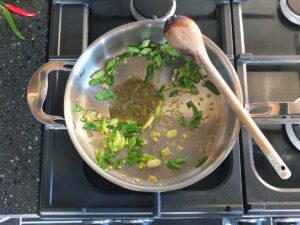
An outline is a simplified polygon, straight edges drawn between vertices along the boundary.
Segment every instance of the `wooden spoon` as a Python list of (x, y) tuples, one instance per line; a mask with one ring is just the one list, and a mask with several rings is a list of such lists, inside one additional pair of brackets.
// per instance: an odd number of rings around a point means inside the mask
[(224, 80), (218, 71), (211, 62), (207, 53), (201, 32), (196, 23), (190, 18), (183, 16), (172, 16), (165, 24), (164, 33), (169, 44), (180, 52), (193, 56), (197, 65), (203, 66), (212, 81), (224, 97), (231, 108), (239, 118), (240, 120), (245, 126), (250, 134), (262, 151), (272, 165), (275, 170), (282, 179), (287, 179), (291, 176), (291, 172), (278, 154), (255, 123), (233, 92)]

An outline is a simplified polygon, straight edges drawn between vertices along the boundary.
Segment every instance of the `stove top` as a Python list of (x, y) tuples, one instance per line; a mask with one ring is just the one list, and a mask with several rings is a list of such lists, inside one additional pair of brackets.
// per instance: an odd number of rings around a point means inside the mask
[[(266, 105), (270, 102), (289, 102), (293, 102), (300, 97), (300, 77), (299, 72), (300, 67), (299, 44), (300, 26), (294, 23), (287, 18), (282, 11), (281, 5), (283, 1), (266, 0), (266, 1), (253, 0), (247, 1), (243, 4), (233, 4), (234, 36), (236, 48), (236, 54), (237, 70), (244, 92), (244, 100), (246, 104), (251, 105), (258, 103)], [(265, 158), (261, 153), (258, 147), (249, 136), (246, 130), (242, 127), (243, 158), (244, 178), (245, 184), (244, 188), (246, 201), (245, 207), (248, 214), (257, 214), (261, 213), (276, 214), (280, 212), (299, 214), (300, 190), (300, 174), (298, 169), (298, 163), (300, 159), (300, 149), (297, 145), (300, 137), (300, 118), (298, 109), (298, 115), (292, 116), (285, 113), (281, 115), (261, 115), (255, 118), (263, 132), (290, 169), (292, 173), (291, 179), (285, 180), (281, 180), (275, 173)]]
[[(81, 159), (71, 141), (66, 130), (45, 126), (44, 133), (40, 210), (42, 218), (75, 218), (94, 219), (117, 218), (121, 219), (138, 218), (150, 219), (157, 218), (226, 217), (238, 217), (250, 215), (278, 215), (288, 213), (295, 214), (300, 211), (300, 173), (297, 169), (297, 163), (300, 159), (300, 153), (289, 139), (285, 128), (289, 125), (296, 137), (300, 138), (299, 116), (280, 115), (276, 117), (259, 117), (255, 118), (268, 138), (293, 172), (291, 179), (284, 181), (279, 179), (258, 148), (252, 141), (245, 129), (241, 128), (241, 137), (234, 147), (232, 152), (217, 170), (201, 181), (184, 189), (165, 193), (143, 193), (126, 190), (109, 182), (90, 169)], [(200, 27), (202, 32), (220, 46), (236, 67), (243, 90), (245, 103), (279, 101), (290, 102), (300, 97), (299, 54), (299, 41), (300, 27), (288, 19), (281, 9), (278, 1), (274, 0), (261, 1), (257, 0), (245, 1), (234, 1), (182, 0), (176, 0), (176, 14), (182, 14), (193, 18)], [(49, 60), (76, 60), (86, 47), (104, 33), (116, 27), (137, 20), (130, 7), (135, 3), (129, 0), (61, 1), (53, 1), (51, 19), (49, 51)], [(48, 114), (63, 116), (63, 95), (69, 73), (58, 71), (49, 75), (49, 86), (45, 109)], [(142, 12), (140, 6), (134, 5), (141, 16), (156, 18), (173, 10), (167, 10)], [(168, 1), (171, 7), (173, 1)]]
[[(217, 216), (226, 215), (231, 216), (241, 215), (243, 211), (242, 192), (240, 180), (240, 162), (239, 147), (238, 142), (228, 158), (211, 174), (199, 182), (186, 188), (176, 191), (164, 193), (145, 193), (130, 191), (115, 185), (98, 175), (85, 164), (78, 154), (70, 139), (66, 130), (58, 130), (53, 127), (46, 127), (44, 131), (43, 160), (40, 209), (40, 213), (43, 218), (51, 218), (64, 217), (89, 219), (94, 218), (168, 218), (198, 217), (204, 215), (211, 216)], [(104, 33), (123, 24), (135, 21), (130, 9), (130, 0), (103, 0), (101, 1), (93, 1), (89, 4), (65, 4), (57, 3), (52, 6), (50, 42), (49, 55), (50, 60), (64, 59), (75, 60), (88, 45)], [(211, 1), (186, 0), (176, 0), (176, 14), (183, 14), (191, 17), (200, 25), (203, 32), (220, 46), (227, 54), (229, 58), (233, 60), (233, 44), (231, 32), (230, 4), (216, 6), (215, 2)], [(65, 72), (60, 71), (50, 73), (48, 93), (45, 107), (45, 111), (50, 114), (63, 116), (63, 98), (64, 90), (69, 74)]]

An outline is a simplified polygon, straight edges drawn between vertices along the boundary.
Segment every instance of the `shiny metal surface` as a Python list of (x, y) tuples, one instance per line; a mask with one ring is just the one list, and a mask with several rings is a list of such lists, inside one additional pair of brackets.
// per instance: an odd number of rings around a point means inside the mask
[[(133, 0), (131, 0), (130, 3), (130, 10), (133, 16), (137, 21), (147, 20), (150, 18), (146, 18), (141, 15), (135, 8), (134, 5)], [(154, 15), (153, 16), (155, 17), (151, 19), (157, 19), (165, 21), (170, 17), (173, 16), (176, 10), (176, 0), (174, 0), (173, 3), (172, 8), (170, 10), (165, 16), (158, 18)]]
[(280, 8), (284, 16), (291, 22), (297, 25), (300, 25), (300, 16), (294, 12), (293, 11), (290, 7), (287, 2), (287, 0), (280, 0)]
[(296, 102), (261, 102), (259, 103), (254, 103), (246, 104), (245, 107), (249, 112), (252, 118), (253, 117), (262, 117), (287, 116), (296, 115), (300, 116), (300, 103)]
[[(293, 124), (285, 124), (285, 126), (288, 137), (293, 145), (294, 145), (296, 149), (300, 151), (300, 141), (295, 132), (294, 127), (293, 129)], [(300, 104), (300, 98), (299, 98), (294, 101), (299, 104)], [(300, 120), (298, 125), (299, 127), (300, 125)], [(289, 118), (291, 118), (290, 116)]]
[(58, 128), (65, 128), (64, 124), (57, 123), (56, 121), (60, 120), (61, 122), (65, 119), (59, 116), (49, 115), (45, 114), (43, 110), (43, 104), (46, 98), (48, 87), (48, 75), (50, 72), (56, 70), (68, 71), (72, 70), (63, 66), (68, 65), (73, 65), (73, 62), (65, 61), (53, 61), (45, 64), (36, 71), (33, 75), (29, 83), (27, 93), (27, 100), (30, 110), (37, 120), (49, 126), (54, 126)]
[[(149, 39), (154, 42), (159, 43), (165, 42), (163, 34), (163, 28), (164, 22), (148, 20), (127, 24), (117, 28), (103, 35), (87, 48), (77, 61), (70, 75), (65, 92), (64, 103), (64, 110), (66, 123), (70, 137), (78, 152), (88, 165), (96, 172), (112, 182), (125, 188), (133, 190), (149, 192), (158, 192), (174, 190), (185, 187), (198, 181), (205, 177), (217, 168), (230, 152), (238, 136), (240, 125), (238, 120), (227, 105), (222, 96), (217, 97), (213, 95), (207, 98), (208, 90), (199, 85), (200, 95), (204, 99), (199, 108), (203, 111), (204, 116), (208, 117), (203, 123), (200, 132), (190, 133), (190, 140), (183, 144), (184, 152), (174, 151), (174, 157), (185, 155), (188, 159), (188, 163), (184, 166), (182, 170), (172, 171), (163, 166), (149, 170), (145, 170), (141, 171), (135, 168), (126, 165), (119, 171), (114, 171), (106, 172), (97, 166), (95, 156), (95, 152), (99, 147), (99, 136), (95, 135), (91, 138), (88, 137), (85, 131), (82, 127), (79, 114), (72, 111), (72, 105), (76, 103), (81, 103), (85, 109), (94, 109), (100, 112), (105, 116), (109, 116), (108, 102), (100, 102), (95, 99), (94, 95), (102, 90), (98, 87), (91, 87), (88, 83), (90, 79), (90, 75), (96, 70), (102, 67), (107, 59), (121, 53), (129, 45), (135, 45), (145, 39)], [(225, 55), (212, 41), (205, 37), (204, 39), (208, 53), (212, 61), (241, 101), (242, 97), (240, 85), (238, 79), (234, 74), (234, 69)], [(134, 58), (127, 64), (121, 65), (118, 73), (115, 78), (115, 86), (128, 78), (129, 74), (143, 78), (146, 66), (144, 61), (138, 58)], [(170, 82), (171, 74), (170, 68), (165, 68), (156, 72), (153, 81), (154, 85), (158, 88), (161, 84)], [(149, 142), (145, 151), (158, 156), (158, 149), (164, 146), (156, 146), (148, 137), (151, 130), (146, 130), (143, 135)], [(184, 132), (190, 132), (180, 127), (177, 121), (177, 117), (165, 111), (165, 116), (168, 116), (170, 120), (174, 122), (172, 128), (176, 127), (181, 135)], [(209, 158), (202, 166), (196, 169), (194, 166), (196, 161), (204, 154), (208, 154)], [(179, 99), (185, 102), (191, 99), (196, 102), (199, 96), (192, 96), (184, 93)], [(156, 185), (149, 182), (147, 177), (151, 174), (157, 175), (161, 181)], [(153, 124), (153, 128), (160, 129), (162, 125), (161, 121), (158, 121)], [(141, 181), (138, 183), (133, 183), (134, 177), (139, 177)], [(216, 119), (220, 119), (220, 126), (216, 127)], [(123, 172), (128, 176), (126, 180), (122, 179)], [(212, 102), (214, 105), (214, 109), (211, 113), (210, 106)], [(187, 113), (191, 113), (186, 109), (182, 108)], [(165, 105), (169, 105), (167, 101)]]
[(245, 63), (249, 65), (262, 65), (260, 64), (267, 65), (287, 65), (300, 64), (300, 55), (253, 55), (250, 53), (243, 53), (238, 56), (238, 61), (241, 62)]

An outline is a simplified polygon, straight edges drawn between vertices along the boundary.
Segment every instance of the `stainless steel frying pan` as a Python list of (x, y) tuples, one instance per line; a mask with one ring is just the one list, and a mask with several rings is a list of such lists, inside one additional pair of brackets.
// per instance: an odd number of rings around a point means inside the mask
[[(44, 65), (34, 73), (28, 87), (28, 104), (34, 116), (42, 123), (59, 128), (65, 127), (56, 120), (64, 120), (72, 141), (83, 160), (94, 170), (99, 174), (114, 183), (128, 189), (149, 192), (158, 192), (175, 190), (192, 184), (204, 178), (217, 168), (229, 154), (238, 136), (240, 124), (237, 118), (228, 106), (222, 96), (216, 96), (212, 94), (199, 83), (198, 87), (200, 94), (196, 96), (188, 94), (182, 94), (176, 107), (181, 109), (186, 116), (190, 118), (191, 114), (182, 102), (193, 100), (203, 112), (203, 120), (199, 131), (191, 132), (179, 126), (177, 116), (168, 110), (173, 104), (169, 98), (165, 104), (164, 116), (169, 122), (165, 124), (159, 119), (153, 124), (152, 129), (161, 130), (171, 128), (177, 128), (179, 134), (176, 140), (163, 139), (157, 144), (149, 138), (151, 130), (147, 130), (142, 134), (149, 142), (145, 151), (158, 156), (158, 150), (164, 147), (174, 148), (173, 157), (185, 155), (188, 160), (181, 170), (171, 170), (164, 166), (150, 169), (140, 170), (133, 166), (125, 166), (120, 170), (114, 170), (107, 172), (96, 165), (95, 151), (100, 147), (99, 135), (89, 137), (83, 128), (80, 119), (80, 114), (72, 111), (72, 106), (76, 103), (81, 103), (84, 108), (96, 110), (109, 117), (108, 102), (98, 102), (94, 96), (101, 91), (101, 87), (91, 87), (89, 83), (91, 74), (96, 70), (103, 67), (107, 59), (124, 52), (126, 47), (130, 45), (136, 45), (147, 38), (156, 43), (165, 43), (163, 32), (164, 22), (151, 20), (135, 22), (121, 26), (101, 36), (87, 48), (76, 62), (71, 72), (66, 88), (64, 98), (64, 118), (45, 114), (42, 109), (47, 91), (47, 77), (50, 71), (57, 70), (71, 70), (64, 66), (73, 63), (64, 61), (53, 61)], [(239, 81), (230, 62), (222, 51), (208, 38), (204, 36), (204, 41), (211, 60), (240, 100), (242, 102), (242, 94)], [(142, 59), (133, 59), (129, 63), (121, 66), (115, 80), (115, 85), (120, 84), (131, 76), (144, 78), (146, 65)], [(157, 87), (171, 81), (171, 68), (164, 68), (154, 74), (153, 84)], [(194, 168), (196, 162), (202, 155), (208, 155), (208, 160), (198, 168)], [(159, 177), (159, 184), (152, 184), (147, 178), (151, 175)], [(187, 133), (188, 139), (183, 141), (181, 134)], [(184, 147), (179, 149), (174, 147), (179, 145)]]

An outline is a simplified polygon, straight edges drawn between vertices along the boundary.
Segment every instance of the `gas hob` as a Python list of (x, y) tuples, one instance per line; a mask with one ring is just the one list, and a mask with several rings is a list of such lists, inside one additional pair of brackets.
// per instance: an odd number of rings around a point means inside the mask
[[(283, 115), (273, 116), (265, 115), (255, 117), (256, 121), (292, 171), (292, 178), (284, 181), (279, 179), (258, 148), (252, 141), (245, 129), (241, 128), (241, 134), (231, 153), (218, 169), (201, 181), (181, 190), (164, 193), (142, 193), (126, 190), (111, 183), (98, 175), (83, 162), (72, 143), (66, 130), (45, 126), (44, 135), (40, 207), (40, 214), (42, 218), (123, 219), (137, 219), (215, 217), (233, 218), (262, 216), (297, 215), (300, 209), (300, 173), (297, 169), (297, 162), (300, 157), (297, 147), (285, 130), (290, 129), (296, 138), (300, 138), (299, 115)], [(158, 7), (151, 5), (134, 3), (139, 1), (121, 0), (69, 1), (53, 1), (50, 27), (49, 60), (76, 60), (85, 48), (104, 33), (118, 26), (141, 19), (152, 19), (163, 18), (174, 13), (188, 16), (195, 20), (203, 33), (211, 39), (221, 48), (236, 67), (244, 93), (244, 100), (246, 104), (266, 102), (292, 102), (300, 97), (299, 54), (299, 44), (300, 26), (290, 21), (280, 7), (280, 2), (273, 0), (260, 1), (254, 0), (244, 2), (232, 1), (182, 0), (167, 1)], [(50, 73), (48, 93), (45, 110), (48, 114), (63, 116), (63, 101), (64, 89), (70, 73), (58, 71)]]

